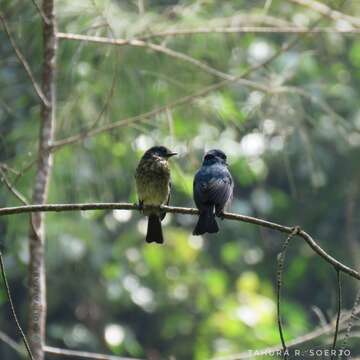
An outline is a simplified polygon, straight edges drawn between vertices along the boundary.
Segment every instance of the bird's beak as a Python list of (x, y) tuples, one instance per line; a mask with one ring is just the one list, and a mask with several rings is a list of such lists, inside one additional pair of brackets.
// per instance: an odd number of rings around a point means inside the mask
[(167, 157), (171, 157), (178, 154), (177, 152), (169, 152), (168, 154), (167, 152)]

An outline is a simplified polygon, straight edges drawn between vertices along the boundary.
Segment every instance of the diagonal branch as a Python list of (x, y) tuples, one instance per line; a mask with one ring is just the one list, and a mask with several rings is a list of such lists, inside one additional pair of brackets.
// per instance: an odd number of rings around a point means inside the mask
[[(74, 144), (87, 138), (95, 136), (98, 134), (118, 128), (130, 125), (134, 123), (141, 122), (160, 114), (168, 111), (184, 104), (194, 101), (199, 98), (205, 96), (209, 93), (214, 90), (215, 86), (212, 85), (195, 94), (184, 97), (144, 113), (127, 118), (96, 128), (92, 126), (87, 130), (82, 133), (58, 140), (54, 142), (51, 147), (52, 151), (56, 151), (64, 146)], [(287, 93), (296, 94), (307, 99), (313, 103), (317, 104), (321, 109), (332, 117), (337, 120), (343, 120), (343, 118), (338, 114), (324, 101), (308, 93), (303, 89), (291, 86), (272, 87), (265, 84), (261, 84), (250, 80), (240, 78), (234, 79), (230, 78), (225, 82), (230, 82), (234, 81), (245, 86), (267, 93)]]
[(24, 195), (23, 195), (11, 184), (2, 168), (0, 167), (1, 182), (3, 182), (11, 193), (22, 203), (25, 205), (28, 205), (28, 201), (26, 199)]
[(191, 63), (191, 64), (196, 66), (209, 73), (224, 79), (229, 79), (233, 78), (232, 76), (215, 69), (204, 63), (192, 57), (180, 52), (171, 49), (162, 45), (157, 44), (138, 39), (115, 39), (104, 37), (83, 35), (79, 34), (73, 34), (65, 33), (59, 32), (61, 33), (57, 33), (57, 37), (61, 39), (90, 42), (97, 43), (120, 46), (130, 46), (137, 47), (148, 48), (154, 51), (165, 54), (176, 59)]
[[(277, 50), (274, 54), (264, 61), (249, 68), (238, 76), (234, 76), (203, 88), (198, 91), (180, 98), (169, 103), (164, 106), (154, 109), (146, 113), (132, 117), (113, 122), (113, 123), (88, 131), (53, 142), (51, 146), (52, 150), (55, 150), (64, 146), (76, 143), (90, 137), (96, 136), (101, 133), (113, 130), (117, 128), (148, 119), (161, 113), (180, 106), (194, 102), (196, 99), (201, 98), (232, 83), (238, 82), (257, 70), (261, 68), (265, 67), (282, 54), (297, 44), (300, 38), (296, 37), (291, 41), (290, 41)], [(129, 40), (121, 40), (119, 45), (123, 45), (128, 44)], [(119, 40), (110, 39), (111, 43), (115, 43)], [(63, 33), (57, 33), (60, 38), (62, 35)], [(98, 38), (101, 43), (104, 38)]]
[[(64, 357), (79, 358), (91, 359), (96, 360), (143, 360), (143, 359), (124, 357), (103, 354), (83, 351), (77, 351), (60, 348), (49, 346), (44, 346), (44, 352), (50, 355), (60, 355)], [(0, 341), (5, 343), (20, 355), (24, 355), (24, 350), (16, 341), (11, 338), (4, 332), (0, 331)]]
[(356, 27), (360, 27), (360, 19), (343, 13), (339, 11), (335, 10), (323, 3), (313, 0), (289, 0), (292, 2), (300, 5), (305, 6), (319, 13), (324, 16), (336, 21), (340, 20), (345, 21), (352, 25)]
[(36, 0), (32, 0), (33, 3), (35, 7), (45, 24), (49, 25), (49, 20), (46, 16), (41, 7), (37, 2)]
[[(125, 119), (120, 120), (104, 126), (88, 130), (76, 135), (53, 142), (50, 147), (53, 151), (64, 146), (76, 143), (104, 132), (110, 131), (114, 129), (151, 118), (151, 117), (179, 106), (192, 103), (197, 99), (205, 96), (212, 92), (220, 89), (232, 83), (239, 82), (240, 80), (244, 81), (247, 76), (261, 68), (264, 68), (277, 58), (283, 53), (295, 46), (302, 37), (298, 35), (286, 43), (281, 47), (271, 56), (262, 62), (251, 67), (250, 67), (238, 76), (233, 76), (226, 78), (219, 82), (206, 87), (189, 95), (180, 98), (169, 103), (164, 106), (154, 109), (146, 113)], [(119, 45), (129, 45), (130, 40), (119, 39), (120, 40), (97, 37), (90, 37), (96, 42), (108, 44), (110, 39), (110, 44)], [(70, 40), (82, 40), (87, 41), (89, 37), (81, 35), (60, 33), (56, 33), (58, 38), (66, 38)], [(312, 24), (309, 29), (317, 28), (316, 27), (322, 19), (319, 19)], [(132, 40), (136, 42), (140, 40)]]
[(24, 351), (22, 347), (13, 339), (11, 338), (5, 333), (1, 331), (0, 332), (0, 341), (4, 342), (5, 343), (16, 352), (20, 354), (20, 355), (24, 355)]
[(44, 106), (49, 107), (49, 103), (34, 76), (27, 61), (24, 56), (21, 52), (12, 36), (6, 21), (2, 13), (0, 11), (0, 20), (4, 28), (6, 34), (15, 53), (18, 59), (22, 65), (30, 80), (33, 86), (35, 91)]
[(48, 346), (44, 346), (44, 350), (47, 354), (52, 355), (60, 355), (64, 357), (79, 358), (91, 359), (96, 360), (141, 360), (143, 359), (124, 357), (117, 356), (95, 353), (82, 351), (78, 351), (70, 350), (59, 348)]
[[(235, 81), (235, 79), (228, 79), (214, 85), (209, 86), (198, 92), (181, 98), (167, 104), (144, 113), (116, 121), (106, 125), (93, 129), (92, 127), (82, 133), (78, 134), (62, 139), (53, 142), (51, 146), (52, 151), (56, 151), (64, 146), (74, 144), (85, 139), (95, 136), (104, 132), (111, 131), (118, 128), (130, 125), (147, 120), (162, 113), (183, 105), (194, 101), (199, 98), (206, 96), (211, 92), (225, 85), (230, 82)], [(238, 78), (236, 81), (244, 85), (266, 92), (272, 91), (269, 87), (262, 85), (250, 80)]]
[[(0, 166), (0, 170), (1, 180), (6, 186), (11, 193), (24, 205), (29, 205), (29, 203), (25, 196), (18, 191), (14, 186), (15, 185), (11, 184), (1, 167)], [(39, 236), (36, 229), (32, 214), (30, 214), (30, 224), (32, 228), (32, 229), (37, 236)]]
[[(360, 273), (357, 271), (343, 264), (334, 258), (318, 245), (311, 235), (297, 227), (291, 227), (249, 216), (232, 213), (224, 213), (224, 218), (231, 220), (244, 222), (278, 231), (284, 233), (291, 234), (296, 228), (297, 231), (296, 235), (302, 238), (312, 249), (316, 253), (327, 262), (332, 265), (338, 270), (343, 272), (356, 279), (360, 280)], [(0, 216), (27, 213), (52, 212), (99, 210), (112, 210), (116, 209), (127, 210), (133, 210), (140, 211), (138, 204), (124, 203), (78, 203), (76, 204), (44, 204), (10, 207), (0, 208)], [(165, 212), (172, 213), (195, 215), (199, 214), (197, 209), (191, 208), (164, 206), (159, 207)]]
[(28, 342), (24, 332), (21, 326), (17, 316), (12, 298), (9, 285), (7, 279), (4, 262), (3, 259), (2, 253), (0, 250), (0, 266), (1, 274), (6, 293), (7, 298), (10, 306), (11, 312), (11, 313), (16, 324), (17, 329), (19, 333), (26, 348), (27, 353), (30, 359), (30, 360), (34, 360), (34, 358)]

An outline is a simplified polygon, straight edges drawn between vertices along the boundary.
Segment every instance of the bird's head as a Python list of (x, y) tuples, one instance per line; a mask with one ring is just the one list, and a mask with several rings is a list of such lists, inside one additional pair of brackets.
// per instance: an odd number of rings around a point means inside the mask
[(146, 158), (150, 158), (155, 156), (158, 157), (166, 159), (178, 154), (175, 152), (173, 152), (164, 146), (155, 146), (153, 147), (152, 147), (146, 151), (143, 157)]
[(226, 165), (227, 164), (226, 162), (227, 158), (224, 152), (220, 150), (216, 149), (212, 149), (207, 152), (206, 153), (203, 160), (203, 165), (211, 165), (217, 163)]

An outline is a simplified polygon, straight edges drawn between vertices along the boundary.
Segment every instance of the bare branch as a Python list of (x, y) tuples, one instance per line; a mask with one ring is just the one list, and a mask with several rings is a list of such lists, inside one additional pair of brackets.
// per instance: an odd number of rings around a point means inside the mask
[[(123, 357), (111, 355), (89, 352), (81, 351), (77, 351), (60, 348), (49, 346), (44, 346), (44, 352), (50, 355), (60, 355), (64, 357), (79, 358), (91, 359), (96, 360), (142, 360), (144, 359), (135, 358)], [(19, 354), (24, 355), (23, 349), (16, 341), (12, 339), (6, 334), (0, 331), (0, 340), (7, 344), (10, 347)]]
[[(1, 180), (6, 186), (11, 193), (24, 205), (28, 205), (29, 203), (25, 197), (25, 196), (20, 193), (14, 186), (14, 185), (10, 183), (4, 172), (0, 166), (0, 173), (2, 176)], [(30, 223), (33, 231), (36, 236), (39, 237), (39, 235), (36, 229), (32, 213), (31, 215), (30, 213)]]
[[(249, 75), (257, 70), (266, 66), (278, 57), (284, 52), (295, 46), (300, 38), (296, 36), (296, 38), (283, 45), (280, 49), (267, 59), (262, 62), (247, 69), (241, 75), (226, 79), (212, 85), (206, 87), (196, 92), (173, 101), (161, 107), (152, 110), (146, 113), (120, 120), (104, 126), (63, 139), (53, 142), (51, 146), (52, 151), (64, 146), (76, 143), (90, 137), (92, 137), (101, 133), (113, 130), (117, 128), (131, 124), (135, 122), (139, 122), (150, 118), (161, 113), (180, 106), (191, 103), (197, 99), (205, 96), (212, 92), (220, 89), (232, 83), (242, 80)], [(109, 39), (111, 40), (116, 42), (116, 40)], [(127, 42), (127, 40), (121, 40)]]
[[(203, 89), (198, 92), (181, 98), (167, 104), (144, 113), (116, 121), (106, 125), (93, 129), (91, 128), (79, 134), (55, 141), (51, 144), (51, 150), (56, 151), (64, 146), (74, 144), (96, 135), (122, 127), (131, 125), (135, 123), (142, 122), (162, 113), (183, 105), (194, 101), (199, 98), (203, 97), (229, 83), (235, 80), (229, 79)], [(264, 86), (248, 80), (239, 78), (237, 81), (247, 86), (250, 86), (258, 89), (262, 91), (268, 91), (269, 89)]]
[(324, 16), (331, 18), (331, 19), (336, 21), (340, 20), (345, 21), (352, 25), (356, 27), (360, 27), (360, 19), (352, 16), (350, 16), (339, 11), (335, 10), (334, 10), (325, 4), (314, 0), (289, 0), (292, 2), (300, 5), (305, 6), (319, 13)]
[(0, 331), (0, 341), (4, 342), (5, 343), (11, 348), (18, 353), (22, 355), (24, 355), (24, 352), (22, 347), (16, 341), (11, 338), (6, 334), (4, 332)]
[(26, 164), (23, 168), (19, 170), (13, 182), (13, 185), (15, 185), (24, 174), (28, 171), (36, 164), (37, 160), (35, 157), (34, 159), (30, 160), (28, 164)]
[(49, 103), (41, 88), (38, 84), (32, 72), (28, 63), (25, 58), (16, 44), (16, 43), (12, 36), (6, 21), (2, 13), (0, 11), (0, 20), (4, 28), (5, 32), (16, 55), (18, 59), (22, 65), (30, 80), (33, 86), (36, 93), (44, 106), (49, 106)]
[[(78, 204), (42, 204), (0, 208), (0, 216), (25, 213), (51, 212), (98, 210), (112, 210), (116, 209), (129, 210), (140, 210), (137, 204), (125, 203), (80, 203)], [(327, 262), (340, 271), (346, 273), (352, 277), (360, 280), (360, 273), (357, 271), (343, 264), (334, 258), (321, 248), (311, 236), (305, 231), (298, 228), (296, 235), (304, 239), (313, 250)], [(291, 234), (296, 227), (291, 227), (282, 225), (272, 222), (249, 216), (232, 213), (224, 213), (224, 218), (231, 220), (249, 223), (285, 233)], [(164, 206), (159, 207), (165, 212), (172, 213), (195, 215), (199, 214), (197, 209), (191, 208)]]
[(47, 354), (52, 355), (60, 355), (64, 357), (83, 358), (87, 359), (102, 360), (143, 360), (136, 358), (122, 357), (103, 354), (89, 352), (81, 351), (76, 351), (59, 348), (48, 346), (44, 346), (44, 350)]
[(8, 189), (19, 201), (25, 205), (29, 204), (24, 195), (23, 195), (10, 183), (4, 171), (3, 171), (0, 166), (1, 181), (5, 184)]
[(314, 34), (329, 33), (352, 34), (356, 34), (360, 33), (360, 29), (347, 29), (331, 27), (318, 27), (312, 29), (308, 27), (292, 26), (275, 27), (275, 26), (237, 26), (233, 27), (208, 27), (184, 29), (176, 29), (166, 30), (149, 34), (150, 35), (142, 36), (138, 39), (145, 40), (156, 38), (184, 36), (186, 35), (209, 34), (227, 34), (240, 33), (238, 34), (247, 33), (264, 33), (275, 34), (279, 33), (286, 34)]
[[(338, 288), (337, 297), (337, 313), (335, 329), (333, 342), (332, 346), (332, 350), (335, 350), (339, 331), (339, 324), (341, 312), (342, 300), (342, 292), (341, 275), (340, 271), (338, 269), (334, 269), (336, 270), (337, 280), (337, 290)], [(335, 359), (335, 355), (331, 355), (331, 359)]]
[[(54, 142), (51, 146), (51, 150), (55, 151), (59, 149), (64, 146), (76, 143), (90, 137), (96, 136), (98, 134), (118, 128), (126, 126), (133, 125), (134, 123), (141, 122), (159, 114), (165, 112), (169, 111), (169, 110), (182, 105), (188, 102), (192, 101), (201, 96), (205, 96), (207, 94), (198, 94), (198, 96), (194, 95), (194, 97), (188, 96), (182, 98), (163, 106), (142, 114), (120, 120), (94, 129), (93, 126), (86, 130), (82, 133), (59, 140)], [(245, 86), (265, 92), (277, 92), (278, 89), (274, 89), (247, 79), (238, 79), (237, 82)], [(228, 79), (225, 81), (233, 81), (233, 77), (229, 76), (224, 73), (224, 76)], [(283, 92), (286, 90), (279, 88), (279, 92)], [(209, 90), (207, 93), (211, 91)]]
[(282, 249), (278, 256), (277, 263), (277, 320), (280, 338), (282, 346), (283, 354), (283, 359), (287, 359), (288, 356), (286, 354), (287, 348), (284, 337), (283, 332), (282, 322), (281, 315), (281, 296), (282, 280), (282, 276), (287, 248), (293, 236), (294, 236), (300, 232), (300, 227), (295, 227), (283, 244)]
[(142, 47), (146, 47), (146, 43), (144, 41), (135, 39), (114, 39), (106, 37), (94, 36), (83, 35), (79, 34), (65, 33), (61, 32), (57, 32), (56, 35), (58, 39), (64, 39), (68, 40), (81, 41), (98, 43), (111, 45), (122, 46), (128, 45)]
[(45, 24), (49, 24), (49, 20), (46, 16), (42, 9), (39, 5), (36, 0), (32, 0), (33, 3), (35, 7)]
[(114, 39), (105, 37), (91, 36), (77, 34), (57, 33), (57, 37), (61, 39), (73, 40), (91, 42), (113, 45), (120, 46), (128, 45), (129, 46), (149, 48), (151, 50), (165, 54), (176, 59), (191, 63), (191, 64), (196, 66), (209, 73), (224, 79), (232, 79), (232, 76), (215, 69), (200, 61), (185, 54), (171, 49), (162, 45), (157, 44), (137, 39)]
[(0, 265), (1, 273), (6, 293), (10, 307), (12, 315), (16, 324), (17, 329), (23, 341), (27, 351), (28, 355), (31, 360), (34, 360), (30, 347), (26, 338), (25, 334), (22, 329), (20, 323), (16, 314), (15, 308), (13, 303), (11, 294), (7, 279), (2, 253), (0, 250)]
[[(172, 102), (163, 106), (142, 114), (120, 120), (104, 126), (93, 129), (93, 125), (87, 130), (82, 133), (59, 140), (54, 142), (51, 147), (52, 151), (56, 151), (64, 146), (74, 144), (87, 138), (95, 136), (100, 133), (112, 130), (146, 120), (161, 113), (169, 111), (169, 110), (195, 100), (200, 97), (205, 96), (213, 90), (208, 91), (209, 87), (204, 89), (205, 94), (201, 93), (196, 94), (191, 97), (191, 95)], [(301, 96), (318, 105), (326, 113), (338, 120), (343, 120), (343, 118), (338, 114), (325, 102), (308, 93), (303, 89), (291, 86), (282, 86), (275, 88), (249, 80), (239, 78), (235, 80), (228, 78), (227, 82), (235, 81), (245, 86), (268, 93), (292, 93)]]
[[(95, 135), (137, 122), (143, 121), (161, 113), (185, 104), (191, 103), (197, 99), (205, 96), (212, 92), (220, 89), (234, 82), (244, 81), (247, 76), (261, 68), (265, 67), (273, 61), (283, 53), (295, 46), (302, 37), (298, 35), (285, 44), (280, 48), (271, 56), (262, 62), (251, 67), (250, 67), (238, 76), (231, 76), (219, 82), (204, 88), (192, 94), (185, 96), (167, 104), (166, 105), (152, 110), (146, 113), (125, 119), (120, 120), (104, 126), (89, 130), (73, 136), (53, 142), (50, 149), (55, 150), (67, 145), (73, 144)], [(108, 40), (110, 40), (110, 44), (119, 45), (128, 45), (131, 40), (126, 40), (122, 39), (118, 40), (98, 37), (90, 37), (96, 42), (105, 43), (109, 43)], [(58, 38), (66, 38), (74, 40), (85, 40), (90, 38), (86, 36), (73, 34), (57, 33)], [(319, 19), (312, 24), (309, 28), (310, 29), (316, 28), (321, 19)]]
[(16, 175), (19, 175), (20, 173), (19, 171), (9, 166), (5, 163), (0, 162), (0, 169), (5, 170), (3, 171), (8, 171)]

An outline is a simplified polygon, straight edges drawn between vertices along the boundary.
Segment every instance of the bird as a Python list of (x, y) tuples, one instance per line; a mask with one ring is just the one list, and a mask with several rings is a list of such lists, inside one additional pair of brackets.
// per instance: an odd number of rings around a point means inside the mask
[(201, 235), (205, 233), (217, 233), (219, 228), (214, 215), (222, 216), (224, 210), (231, 201), (233, 196), (233, 180), (226, 161), (227, 157), (223, 151), (216, 149), (207, 151), (203, 159), (202, 165), (195, 175), (193, 185), (193, 195), (195, 203), (199, 211), (199, 219), (192, 235)]
[(161, 244), (164, 242), (161, 223), (167, 213), (157, 210), (144, 210), (144, 205), (157, 207), (161, 205), (169, 204), (171, 187), (170, 170), (168, 159), (178, 153), (173, 152), (164, 146), (154, 146), (147, 150), (142, 157), (136, 169), (135, 176), (136, 186), (139, 202), (140, 209), (144, 211), (144, 214), (148, 216), (148, 225), (147, 229), (146, 242), (151, 243), (153, 242)]

